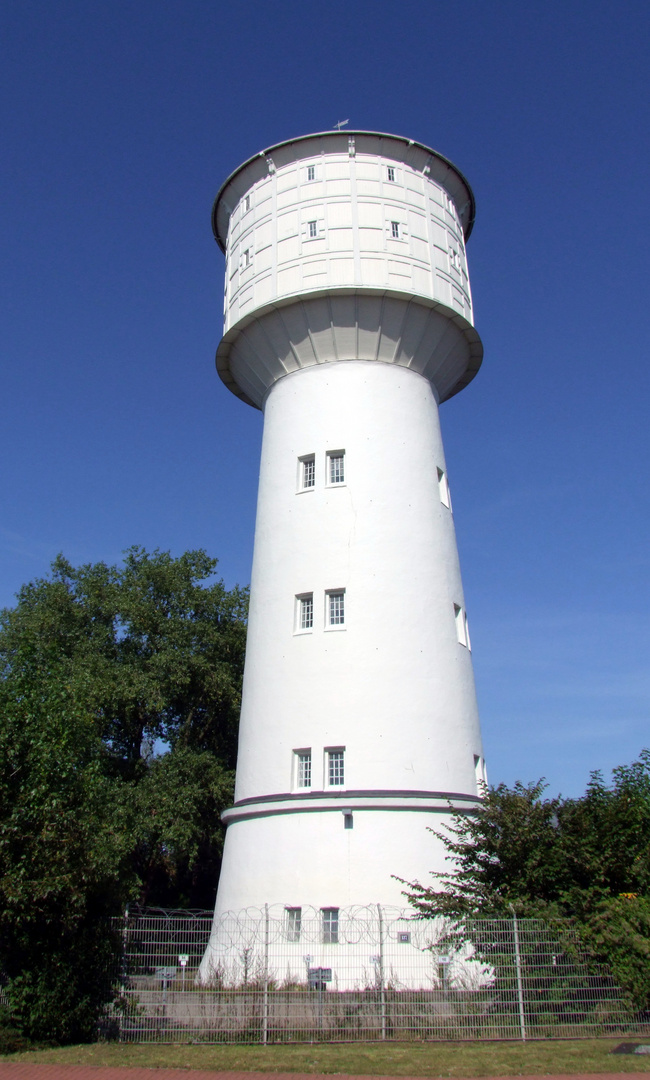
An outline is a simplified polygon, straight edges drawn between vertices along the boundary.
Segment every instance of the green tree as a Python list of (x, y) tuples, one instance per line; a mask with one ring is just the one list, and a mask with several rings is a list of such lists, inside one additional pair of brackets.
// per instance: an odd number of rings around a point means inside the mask
[(643, 750), (637, 762), (615, 769), (609, 786), (598, 772), (593, 773), (584, 796), (578, 799), (544, 799), (545, 782), (486, 788), (481, 804), (473, 815), (453, 814), (448, 831), (435, 834), (445, 846), (451, 867), (432, 884), (406, 883), (405, 896), (423, 918), (443, 914), (453, 917), (506, 917), (513, 907), (521, 916), (546, 918), (558, 925), (571, 921), (594, 961), (610, 964), (614, 977), (638, 1008), (650, 1008), (650, 820), (650, 751)]
[(109, 988), (114, 950), (108, 919), (131, 900), (156, 904), (207, 906), (214, 901), (223, 840), (220, 812), (231, 801), (245, 641), (246, 589), (227, 590), (214, 576), (216, 562), (200, 550), (174, 559), (168, 553), (132, 548), (121, 567), (101, 563), (74, 568), (61, 556), (54, 561), (51, 576), (22, 587), (16, 607), (0, 613), (0, 973), (15, 1024), (28, 1037), (62, 1042), (90, 1037)]

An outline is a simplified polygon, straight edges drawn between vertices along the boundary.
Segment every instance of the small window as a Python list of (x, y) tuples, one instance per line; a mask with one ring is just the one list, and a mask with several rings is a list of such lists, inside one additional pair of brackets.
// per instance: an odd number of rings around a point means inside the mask
[(327, 750), (327, 778), (328, 786), (332, 787), (337, 786), (344, 786), (345, 781), (344, 768), (344, 748)]
[(286, 913), (286, 940), (292, 942), (300, 942), (302, 909), (300, 907), (294, 908), (289, 907), (285, 909)]
[(250, 267), (251, 256), (250, 249), (246, 249), (243, 253), (243, 269)]
[(467, 616), (465, 611), (458, 605), (454, 603), (454, 612), (456, 628), (457, 638), (460, 643), (471, 651), (471, 645), (469, 633)]
[(400, 239), (400, 226), (398, 221), (391, 221), (391, 237), (395, 239)]
[(441, 503), (448, 508), (452, 510), (449, 486), (446, 474), (443, 470), (437, 467), (438, 484)]
[(307, 168), (307, 180), (312, 182), (315, 178), (315, 166), (310, 164)]
[(387, 177), (389, 182), (395, 182), (395, 168), (391, 166), (387, 166)]
[(321, 908), (322, 918), (322, 936), (323, 944), (338, 944), (339, 940), (339, 908)]
[(311, 750), (300, 750), (295, 752), (295, 759), (296, 775), (295, 786), (298, 788), (310, 788), (312, 785), (312, 759)]
[(327, 593), (327, 624), (329, 627), (342, 626), (345, 622), (345, 591), (333, 591)]
[(297, 627), (298, 631), (313, 630), (313, 594), (306, 594), (297, 598), (298, 603), (297, 608)]
[(300, 476), (299, 485), (301, 489), (307, 489), (315, 487), (315, 458), (313, 454), (300, 459)]
[(250, 195), (246, 195), (244, 201), (244, 212), (250, 211), (251, 203)]
[(317, 237), (317, 221), (313, 220), (308, 222), (308, 235), (310, 239)]
[(328, 484), (332, 485), (343, 484), (345, 481), (345, 456), (344, 451), (333, 451), (327, 455), (328, 460), (327, 469)]

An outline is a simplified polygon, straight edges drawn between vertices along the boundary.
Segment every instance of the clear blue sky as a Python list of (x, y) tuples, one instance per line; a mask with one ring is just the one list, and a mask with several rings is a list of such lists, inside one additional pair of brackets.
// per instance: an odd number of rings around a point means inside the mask
[(580, 794), (591, 770), (630, 761), (650, 742), (648, 482), (649, 317), (648, 313), (650, 4), (636, 0), (364, 0), (311, 5), (290, 0), (230, 4), (209, 0), (5, 0), (0, 18), (2, 287), (0, 316), (2, 485), (0, 604), (11, 604), (20, 583), (45, 574), (57, 551), (74, 562), (117, 561), (132, 543), (179, 552), (201, 546), (218, 557), (226, 583), (248, 583), (262, 417), (224, 390), (212, 362), (220, 334), (223, 260), (210, 234), (210, 204), (224, 177), (249, 156), (281, 139), (325, 129), (348, 117), (352, 127), (404, 134), (435, 147), (464, 170), (475, 190), (479, 212), (468, 250), (478, 328), (486, 345), (483, 369), (470, 387), (441, 408), (471, 630), (484, 735), (491, 781), (547, 778), (552, 792)]

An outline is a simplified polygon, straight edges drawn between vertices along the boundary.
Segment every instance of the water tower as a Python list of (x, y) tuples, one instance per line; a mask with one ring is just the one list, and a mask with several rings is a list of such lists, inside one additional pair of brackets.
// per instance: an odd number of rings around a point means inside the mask
[(443, 868), (444, 856), (426, 827), (441, 828), (452, 806), (462, 811), (476, 807), (485, 770), (474, 687), (470, 641), (437, 406), (467, 386), (479, 369), (483, 349), (475, 329), (465, 250), (474, 219), (474, 195), (461, 173), (438, 152), (407, 138), (365, 131), (332, 131), (281, 142), (244, 163), (222, 184), (213, 208), (213, 232), (226, 257), (224, 307), (225, 333), (217, 352), (217, 370), (230, 391), (264, 414), (264, 422), (235, 801), (224, 817), (228, 827), (215, 913), (271, 904), (285, 905), (289, 913), (310, 905), (332, 921), (340, 908), (356, 903), (403, 904), (402, 888), (391, 875), (425, 881), (429, 871)]

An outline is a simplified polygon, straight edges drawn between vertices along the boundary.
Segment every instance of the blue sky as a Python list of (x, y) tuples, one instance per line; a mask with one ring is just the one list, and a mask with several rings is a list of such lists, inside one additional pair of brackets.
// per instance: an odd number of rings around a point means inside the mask
[(10, 604), (21, 583), (44, 574), (59, 550), (73, 562), (116, 561), (132, 543), (179, 552), (201, 546), (218, 557), (226, 584), (249, 581), (262, 418), (225, 391), (213, 369), (219, 336), (223, 261), (209, 230), (212, 199), (224, 178), (247, 157), (281, 139), (324, 129), (347, 117), (352, 127), (405, 134), (435, 147), (466, 173), (477, 195), (477, 222), (468, 248), (477, 322), (486, 349), (483, 367), (475, 382), (441, 409), (491, 781), (547, 778), (552, 792), (580, 794), (591, 770), (631, 761), (649, 741), (648, 486), (649, 317), (648, 312), (650, 6), (637, 0), (465, 0), (382, 0), (308, 5), (292, 0), (231, 4), (198, 0), (5, 0), (0, 18), (0, 70), (4, 168), (1, 177), (0, 415), (2, 515), (0, 521), (0, 604)]

